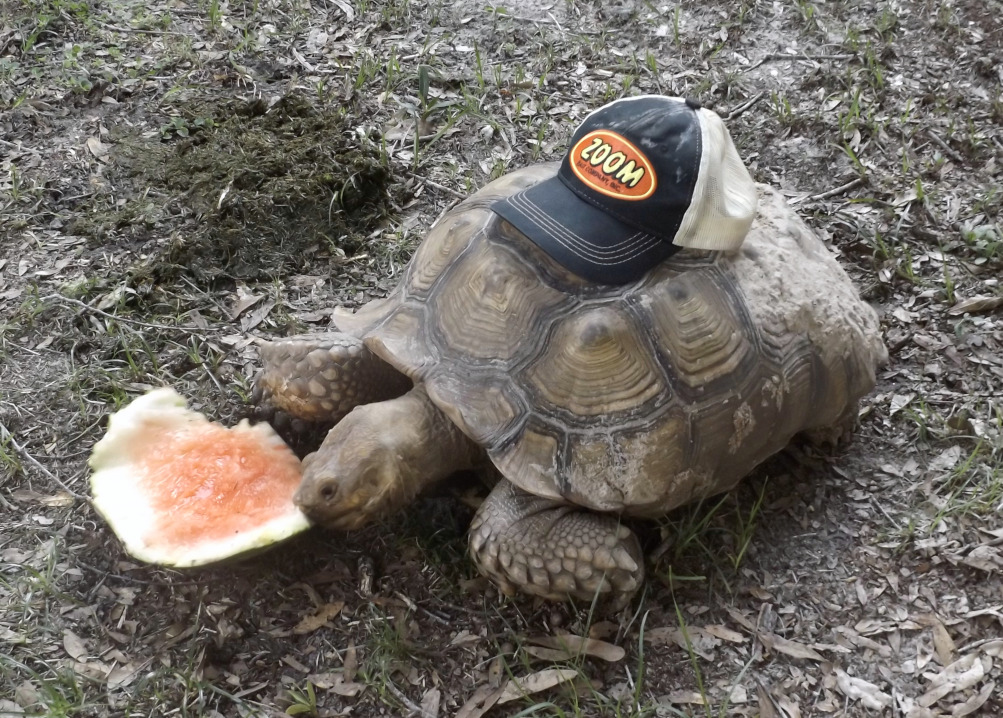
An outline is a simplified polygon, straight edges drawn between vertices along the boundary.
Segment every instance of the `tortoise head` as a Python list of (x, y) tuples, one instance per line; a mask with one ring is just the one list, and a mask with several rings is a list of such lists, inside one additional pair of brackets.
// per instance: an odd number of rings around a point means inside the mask
[(340, 530), (358, 529), (390, 514), (404, 505), (414, 494), (393, 443), (386, 438), (387, 427), (382, 427), (383, 431), (373, 431), (368, 421), (359, 421), (358, 407), (331, 430), (319, 449), (304, 460), (303, 479), (293, 500), (311, 520), (329, 528)]

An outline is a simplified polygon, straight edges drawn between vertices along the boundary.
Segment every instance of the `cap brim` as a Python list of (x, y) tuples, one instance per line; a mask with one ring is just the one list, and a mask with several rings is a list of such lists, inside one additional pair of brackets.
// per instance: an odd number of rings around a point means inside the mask
[[(583, 200), (555, 176), (493, 204), (491, 209), (518, 229), (550, 256), (572, 272), (590, 281), (602, 284), (625, 284), (639, 279), (650, 269), (680, 249), (657, 236), (637, 230)], [(589, 238), (602, 238), (600, 243)]]

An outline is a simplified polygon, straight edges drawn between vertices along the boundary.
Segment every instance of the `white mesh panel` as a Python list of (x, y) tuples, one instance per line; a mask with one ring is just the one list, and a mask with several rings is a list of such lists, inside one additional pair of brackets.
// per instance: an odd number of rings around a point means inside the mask
[(734, 250), (741, 245), (756, 213), (757, 195), (753, 181), (742, 161), (722, 120), (712, 111), (701, 109), (697, 111), (700, 122), (702, 137), (702, 147), (700, 168), (691, 203), (687, 210), (673, 243), (683, 247), (710, 250)]

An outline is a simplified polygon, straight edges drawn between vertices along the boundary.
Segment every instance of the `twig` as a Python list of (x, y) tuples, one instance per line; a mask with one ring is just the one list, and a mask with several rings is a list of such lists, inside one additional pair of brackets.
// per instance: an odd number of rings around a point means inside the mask
[(423, 613), (432, 619), (444, 625), (452, 625), (449, 620), (438, 615), (420, 605), (400, 592), (396, 592), (397, 597), (403, 601), (411, 610), (418, 611)]
[(389, 691), (399, 700), (403, 703), (413, 712), (423, 717), (426, 715), (425, 711), (411, 700), (402, 692), (396, 687), (392, 681), (388, 679), (385, 684)]
[(85, 499), (86, 497), (74, 491), (39, 462), (16, 441), (13, 435), (1, 421), (0, 424), (0, 438), (6, 439), (15, 450), (19, 454), (51, 480), (72, 496), (78, 499)]
[(964, 164), (964, 159), (954, 150), (938, 135), (932, 129), (927, 129), (926, 134), (937, 144), (941, 147), (948, 156), (958, 164)]
[(423, 183), (450, 194), (462, 200), (468, 197), (460, 192), (447, 186), (438, 183), (432, 180), (414, 173), (409, 173), (411, 177)]
[(70, 303), (92, 312), (113, 320), (133, 324), (145, 328), (172, 330), (178, 330), (192, 333), (203, 332), (205, 331), (195, 326), (185, 325), (179, 325), (173, 326), (144, 322), (115, 315), (108, 313), (77, 300), (59, 295), (48, 295), (42, 298), (42, 301), (53, 301), (57, 303)]
[(809, 198), (812, 200), (822, 200), (831, 198), (842, 194), (863, 185), (865, 181), (859, 177), (843, 185), (821, 193), (814, 195)]
[[(509, 19), (521, 22), (532, 23), (538, 25), (555, 25), (557, 29), (563, 33), (562, 27), (558, 24), (556, 19), (541, 18), (535, 18), (516, 15), (506, 12), (492, 13), (499, 19)], [(589, 30), (576, 30), (577, 34), (588, 35), (598, 35), (599, 31)], [(553, 18), (552, 12), (547, 14)]]
[(729, 112), (725, 119), (727, 122), (741, 115), (765, 97), (766, 93), (764, 90), (751, 98), (741, 105)]
[(828, 199), (842, 194), (864, 184), (864, 180), (859, 177), (843, 185), (818, 194), (790, 200), (790, 204), (797, 204), (806, 200), (811, 200), (815, 201)]
[(754, 69), (768, 62), (786, 60), (794, 61), (799, 60), (818, 61), (823, 60), (845, 60), (855, 58), (856, 54), (819, 54), (815, 55), (799, 54), (772, 53), (765, 56), (757, 62), (745, 69), (745, 72)]
[(548, 11), (547, 15), (551, 20), (558, 30), (559, 34), (563, 37), (566, 35), (564, 30), (552, 12)]
[(0, 493), (0, 502), (6, 509), (10, 511), (14, 511), (15, 507)]
[(137, 28), (125, 28), (113, 25), (96, 19), (95, 23), (107, 29), (118, 32), (144, 34), (161, 36), (165, 35), (184, 36), (189, 36), (188, 33), (174, 31), (145, 29)]

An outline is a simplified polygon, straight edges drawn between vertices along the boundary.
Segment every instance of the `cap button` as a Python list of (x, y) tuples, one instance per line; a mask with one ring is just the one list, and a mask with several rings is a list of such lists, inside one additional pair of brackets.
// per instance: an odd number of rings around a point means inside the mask
[(697, 110), (701, 109), (702, 105), (698, 100), (691, 98), (686, 98), (685, 103), (690, 109)]

